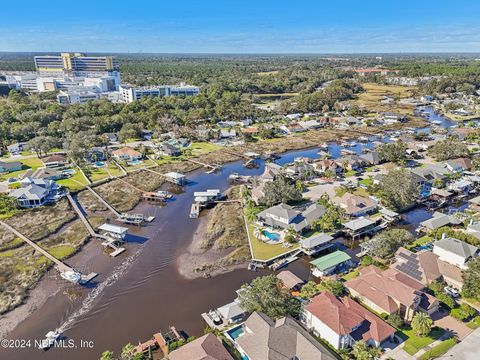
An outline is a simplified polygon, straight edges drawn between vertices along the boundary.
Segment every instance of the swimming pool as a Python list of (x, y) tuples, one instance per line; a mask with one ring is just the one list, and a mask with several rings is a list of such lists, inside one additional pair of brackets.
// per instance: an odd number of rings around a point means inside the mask
[(242, 326), (237, 326), (239, 327), (236, 327), (227, 331), (227, 333), (234, 342), (236, 341), (236, 339), (244, 333), (244, 330)]
[(281, 237), (280, 234), (274, 232), (270, 232), (266, 230), (264, 230), (263, 233), (269, 240), (276, 241), (280, 240)]
[(128, 161), (128, 165), (133, 166), (142, 164), (142, 161), (140, 160), (134, 160), (129, 162)]
[(96, 162), (95, 163), (95, 167), (100, 168), (104, 167), (105, 165), (105, 163), (100, 161)]
[(62, 173), (64, 175), (74, 175), (76, 172), (76, 170), (72, 169), (65, 169), (67, 170), (63, 170)]

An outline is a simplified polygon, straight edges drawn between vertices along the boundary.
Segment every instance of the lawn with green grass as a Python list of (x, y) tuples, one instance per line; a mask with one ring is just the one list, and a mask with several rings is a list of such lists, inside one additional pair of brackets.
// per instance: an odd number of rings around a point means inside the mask
[(73, 246), (69, 245), (61, 245), (48, 249), (49, 253), (58, 259), (61, 260), (65, 259), (69, 257), (75, 252), (75, 248)]
[(202, 155), (221, 149), (222, 147), (218, 145), (206, 142), (194, 142), (186, 149), (190, 150), (192, 155), (194, 156), (198, 156)]
[(372, 186), (373, 184), (373, 179), (369, 177), (370, 178), (363, 179), (359, 181), (359, 185), (360, 184), (367, 186)]
[(452, 347), (457, 344), (457, 340), (454, 338), (450, 338), (448, 339), (443, 341), (439, 344), (426, 351), (426, 352), (417, 358), (417, 360), (426, 360), (433, 359), (439, 357), (444, 354)]
[(13, 162), (18, 161), (22, 163), (22, 170), (20, 170), (8, 173), (1, 174), (0, 179), (0, 181), (4, 181), (8, 179), (9, 178), (17, 178), (25, 173), (26, 171), (30, 169), (35, 170), (40, 167), (43, 167), (44, 165), (42, 161), (36, 157), (30, 157), (32, 158), (28, 158), (19, 160), (9, 159), (5, 162)]
[(88, 185), (88, 182), (84, 175), (77, 169), (74, 175), (70, 177), (65, 179), (57, 180), (57, 183), (67, 188), (72, 191), (76, 191), (81, 189)]
[(356, 268), (346, 274), (342, 276), (341, 275), (341, 279), (344, 281), (347, 281), (357, 277), (360, 273), (358, 269), (359, 268)]
[(281, 244), (269, 244), (262, 241), (256, 238), (253, 233), (253, 226), (249, 224), (248, 228), (251, 245), (254, 258), (260, 260), (267, 260), (273, 258), (291, 251), (299, 246), (298, 244), (294, 244), (292, 247), (288, 248), (283, 247)]
[(105, 179), (111, 177), (109, 176), (116, 177), (122, 175), (123, 173), (118, 167), (116, 164), (112, 163), (108, 163), (106, 167), (100, 167), (102, 168), (95, 167), (91, 167), (90, 169), (90, 173), (89, 177), (92, 182), (94, 182)]
[(403, 348), (407, 353), (413, 356), (416, 353), (422, 348), (432, 343), (439, 338), (445, 333), (445, 330), (437, 327), (434, 327), (431, 331), (428, 336), (422, 337), (416, 335), (413, 329), (409, 328), (399, 329), (400, 333), (399, 336), (406, 339), (404, 343)]
[(127, 172), (135, 171), (136, 170), (147, 167), (156, 165), (156, 164), (153, 160), (149, 159), (143, 159), (141, 164), (135, 165), (129, 165), (125, 163), (123, 166)]

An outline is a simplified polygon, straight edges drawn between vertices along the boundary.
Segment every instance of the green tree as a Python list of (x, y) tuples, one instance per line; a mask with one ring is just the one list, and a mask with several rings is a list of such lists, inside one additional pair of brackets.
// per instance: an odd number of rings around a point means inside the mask
[(327, 290), (331, 292), (333, 295), (338, 296), (342, 296), (345, 292), (345, 287), (342, 282), (341, 282), (337, 280), (324, 280), (326, 281), (322, 281), (321, 285)]
[(369, 255), (374, 256), (381, 258), (387, 258), (392, 257), (397, 250), (401, 247), (406, 245), (414, 241), (415, 239), (411, 233), (408, 230), (399, 228), (392, 228), (379, 233), (371, 239), (367, 240), (362, 243), (362, 247)]
[(311, 298), (319, 293), (320, 291), (318, 284), (312, 281), (309, 281), (301, 288), (300, 295), (303, 299), (307, 299)]
[(272, 181), (265, 184), (264, 192), (264, 196), (259, 200), (259, 202), (268, 206), (272, 206), (281, 203), (290, 203), (298, 201), (302, 199), (302, 193), (298, 190), (293, 182), (288, 178), (284, 176), (279, 176)]
[(429, 334), (431, 330), (433, 323), (433, 321), (429, 315), (423, 312), (416, 312), (411, 322), (412, 329), (413, 329), (417, 336), (425, 336)]
[(476, 257), (476, 258), (468, 262), (468, 269), (463, 272), (463, 277), (464, 283), (462, 288), (462, 292), (465, 297), (470, 297), (475, 299), (480, 300), (480, 257)]
[(407, 169), (399, 168), (390, 171), (382, 176), (379, 195), (386, 204), (397, 210), (403, 210), (414, 204), (419, 197), (419, 188), (411, 173)]
[(364, 340), (360, 340), (360, 341), (355, 342), (352, 347), (352, 354), (356, 360), (372, 360), (379, 357), (381, 353), (381, 350), (376, 348), (368, 347), (365, 341)]
[(401, 316), (396, 313), (389, 315), (387, 319), (387, 323), (396, 328), (401, 328), (399, 327), (403, 326), (404, 322)]
[(406, 145), (401, 141), (391, 143), (387, 143), (380, 146), (378, 150), (380, 158), (383, 161), (390, 162), (401, 163), (405, 162), (406, 158)]
[(427, 152), (438, 161), (442, 161), (457, 158), (465, 157), (469, 157), (468, 147), (457, 138), (451, 137), (443, 141), (437, 141)]
[(258, 277), (248, 284), (244, 284), (239, 292), (239, 297), (240, 303), (243, 309), (248, 312), (252, 312), (257, 311), (262, 312), (274, 319), (277, 319), (288, 314), (295, 316), (298, 314), (299, 306), (298, 300), (294, 299), (291, 295), (288, 289), (285, 288), (280, 280), (274, 275), (266, 275), (268, 276)]
[(131, 343), (127, 343), (122, 349), (121, 354), (121, 359), (124, 360), (131, 360), (133, 357), (134, 347)]

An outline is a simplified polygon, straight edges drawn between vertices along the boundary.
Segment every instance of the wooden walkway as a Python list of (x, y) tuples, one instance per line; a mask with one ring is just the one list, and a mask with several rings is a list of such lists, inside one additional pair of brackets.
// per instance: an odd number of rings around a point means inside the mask
[(190, 159), (185, 159), (185, 160), (207, 168), (209, 168), (213, 170), (216, 170), (220, 168), (222, 166), (217, 165), (213, 165), (204, 163), (196, 160)]
[(88, 231), (92, 237), (95, 237), (107, 240), (108, 238), (102, 235), (96, 233), (91, 225), (86, 218), (84, 214), (77, 203), (70, 194), (67, 194), (67, 197), (74, 210), (77, 214)]
[(9, 225), (2, 221), (0, 221), (0, 225), (1, 225), (9, 231), (13, 233), (32, 247), (37, 251), (46, 257), (54, 263), (55, 263), (60, 272), (74, 271), (72, 268), (56, 258), (41, 247), (18, 231)]
[(121, 214), (118, 212), (107, 202), (97, 193), (89, 186), (85, 187), (94, 195), (98, 198), (101, 203), (105, 205), (108, 209), (118, 217), (120, 217)]

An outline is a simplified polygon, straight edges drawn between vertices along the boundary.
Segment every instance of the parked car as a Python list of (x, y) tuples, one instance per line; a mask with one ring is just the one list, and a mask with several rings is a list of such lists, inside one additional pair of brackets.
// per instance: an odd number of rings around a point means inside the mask
[(455, 289), (451, 287), (448, 286), (444, 288), (445, 293), (453, 297), (454, 298), (458, 298), (460, 296), (458, 291)]

